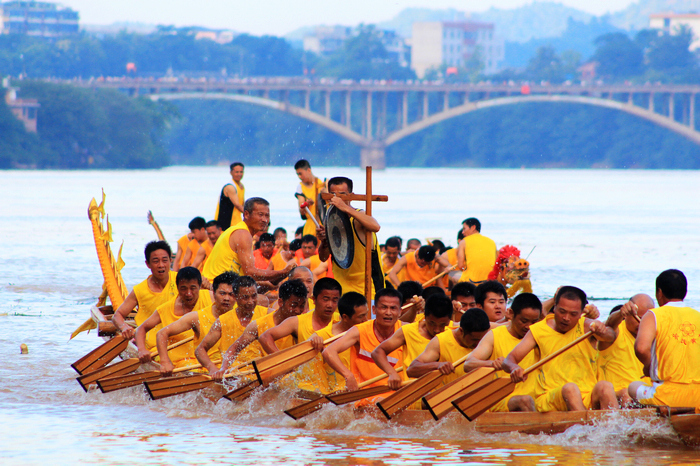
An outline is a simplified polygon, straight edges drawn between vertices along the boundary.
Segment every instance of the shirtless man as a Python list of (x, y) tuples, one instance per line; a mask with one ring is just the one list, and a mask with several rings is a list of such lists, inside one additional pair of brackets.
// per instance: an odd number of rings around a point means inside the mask
[(145, 250), (146, 265), (152, 273), (148, 278), (134, 287), (127, 297), (114, 314), (112, 321), (125, 339), (132, 339), (135, 335), (135, 330), (125, 322), (125, 318), (138, 306), (138, 311), (135, 319), (138, 326), (150, 317), (158, 306), (175, 298), (178, 293), (176, 283), (176, 272), (170, 270), (171, 264), (171, 249), (166, 241), (152, 241), (147, 244)]
[(226, 184), (222, 189), (216, 211), (215, 218), (219, 223), (224, 231), (231, 226), (241, 221), (241, 216), (244, 211), (245, 187), (241, 181), (244, 173), (244, 165), (239, 162), (235, 162), (230, 165), (230, 172), (233, 183)]
[(260, 198), (250, 198), (245, 202), (244, 211), (244, 220), (228, 229), (221, 235), (204, 266), (203, 275), (208, 281), (226, 271), (231, 271), (240, 275), (250, 276), (257, 280), (265, 280), (275, 284), (283, 280), (296, 265), (291, 262), (283, 269), (278, 271), (260, 269), (256, 267), (253, 252), (253, 240), (252, 236), (259, 232), (264, 232), (269, 224), (270, 213), (268, 200)]

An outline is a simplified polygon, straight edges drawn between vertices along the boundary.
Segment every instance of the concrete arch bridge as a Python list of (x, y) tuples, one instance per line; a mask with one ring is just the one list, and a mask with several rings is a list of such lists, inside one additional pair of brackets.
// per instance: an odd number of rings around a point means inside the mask
[(683, 136), (700, 145), (700, 133), (695, 126), (695, 105), (700, 86), (690, 85), (568, 85), (453, 84), (422, 82), (408, 82), (311, 80), (300, 78), (249, 78), (218, 80), (167, 80), (115, 79), (69, 82), (75, 85), (97, 88), (113, 88), (127, 91), (133, 95), (147, 96), (153, 100), (212, 99), (241, 102), (286, 112), (327, 128), (359, 146), (361, 151), (361, 166), (385, 167), (385, 151), (387, 147), (415, 133), (445, 120), (482, 109), (498, 106), (537, 102), (571, 103), (596, 106), (621, 111), (649, 121)]

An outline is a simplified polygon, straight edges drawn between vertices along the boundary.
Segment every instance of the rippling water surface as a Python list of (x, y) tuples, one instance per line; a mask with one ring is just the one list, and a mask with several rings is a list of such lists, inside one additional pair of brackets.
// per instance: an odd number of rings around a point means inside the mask
[[(78, 462), (107, 464), (210, 463), (217, 461), (235, 464), (534, 464), (668, 464), (700, 461), (700, 452), (683, 446), (665, 422), (626, 421), (614, 416), (594, 426), (577, 426), (560, 435), (480, 434), (450, 419), (407, 427), (354, 416), (346, 409), (328, 407), (298, 423), (280, 413), (289, 399), (283, 392), (276, 400), (265, 394), (240, 404), (210, 401), (201, 392), (150, 403), (138, 387), (108, 394), (82, 392), (69, 365), (100, 343), (94, 333), (84, 334), (69, 342), (68, 335), (87, 318), (102, 283), (86, 212), (89, 200), (105, 188), (115, 252), (124, 240), (124, 279), (129, 287), (146, 277), (142, 247), (155, 236), (145, 217), (150, 208), (171, 244), (186, 231), (188, 221), (197, 214), (212, 219), (220, 188), (228, 179), (227, 168), (176, 167), (157, 171), (44, 172), (0, 171), (0, 355), (0, 455), (2, 464), (70, 464)], [(390, 196), (388, 204), (375, 203), (374, 214), (381, 224), (380, 241), (394, 234), (407, 238), (441, 237), (454, 246), (461, 220), (472, 215), (482, 220), (482, 232), (500, 245), (513, 244), (531, 257), (534, 292), (548, 298), (560, 284), (575, 284), (589, 292), (603, 313), (638, 291), (653, 294), (654, 277), (665, 268), (681, 268), (688, 277), (691, 289), (686, 302), (700, 308), (700, 233), (699, 172), (679, 171), (516, 170), (395, 169), (374, 173), (374, 192)], [(272, 204), (272, 227), (283, 226), (291, 233), (300, 223), (293, 196), (297, 181), (292, 169), (249, 167), (244, 178), (248, 195), (265, 196)], [(318, 176), (348, 175), (356, 180), (356, 192), (364, 191), (364, 173), (356, 169), (316, 169)], [(29, 355), (19, 355), (20, 343), (29, 345)]]

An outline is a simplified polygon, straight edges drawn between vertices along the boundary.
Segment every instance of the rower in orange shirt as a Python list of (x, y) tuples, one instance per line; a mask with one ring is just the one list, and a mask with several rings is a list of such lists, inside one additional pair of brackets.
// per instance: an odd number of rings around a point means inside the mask
[[(254, 251), (255, 265), (258, 269), (268, 269), (270, 265), (270, 262), (275, 252), (274, 248), (275, 244), (273, 235), (269, 233), (261, 233), (259, 241), (259, 248)], [(284, 265), (286, 268), (286, 261)]]

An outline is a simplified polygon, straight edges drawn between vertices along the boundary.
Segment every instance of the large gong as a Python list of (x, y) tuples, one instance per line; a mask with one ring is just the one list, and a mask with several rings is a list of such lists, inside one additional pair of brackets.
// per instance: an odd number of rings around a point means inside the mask
[(350, 267), (353, 261), (354, 255), (354, 237), (349, 216), (334, 206), (330, 206), (327, 211), (325, 221), (326, 232), (331, 253), (335, 261), (339, 267), (346, 269)]

